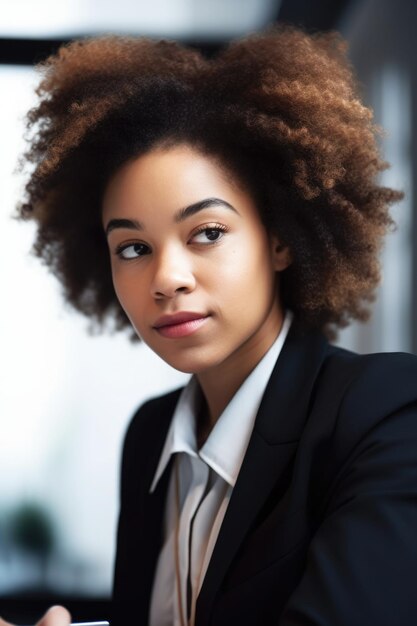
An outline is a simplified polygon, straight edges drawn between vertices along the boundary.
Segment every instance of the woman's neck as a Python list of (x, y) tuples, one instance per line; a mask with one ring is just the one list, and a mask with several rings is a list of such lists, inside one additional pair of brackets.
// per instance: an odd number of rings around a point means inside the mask
[(196, 375), (206, 402), (205, 419), (201, 416), (198, 421), (200, 438), (206, 438), (222, 413), (242, 384), (270, 348), (276, 339), (282, 327), (284, 316), (281, 312), (279, 316), (271, 316), (263, 325), (261, 331), (240, 347), (223, 362), (217, 366)]

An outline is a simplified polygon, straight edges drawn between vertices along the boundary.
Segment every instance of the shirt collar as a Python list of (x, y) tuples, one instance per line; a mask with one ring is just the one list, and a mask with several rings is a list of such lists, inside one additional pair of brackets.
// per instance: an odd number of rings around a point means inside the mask
[(292, 312), (287, 311), (280, 332), (270, 348), (242, 384), (222, 413), (200, 451), (197, 450), (195, 419), (196, 410), (201, 392), (196, 376), (192, 376), (182, 392), (175, 409), (156, 471), (149, 492), (154, 490), (172, 455), (178, 452), (184, 452), (196, 457), (200, 457), (219, 475), (230, 485), (234, 487), (251, 436), (257, 412), (270, 376), (287, 336), (293, 317)]

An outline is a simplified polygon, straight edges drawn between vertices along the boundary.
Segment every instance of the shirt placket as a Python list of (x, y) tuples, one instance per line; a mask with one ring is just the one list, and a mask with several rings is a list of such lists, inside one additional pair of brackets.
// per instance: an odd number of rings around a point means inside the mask
[[(187, 620), (187, 580), (189, 572), (190, 562), (190, 544), (193, 540), (191, 532), (192, 521), (199, 506), (206, 488), (209, 474), (208, 467), (197, 457), (190, 456), (189, 459), (191, 463), (191, 479), (190, 486), (186, 494), (184, 502), (179, 516), (178, 551), (180, 580), (175, 583), (180, 585), (180, 594), (182, 609), (182, 614)], [(181, 624), (181, 612), (177, 606), (176, 617), (176, 626), (185, 626), (185, 624)], [(180, 495), (182, 489), (180, 480)]]

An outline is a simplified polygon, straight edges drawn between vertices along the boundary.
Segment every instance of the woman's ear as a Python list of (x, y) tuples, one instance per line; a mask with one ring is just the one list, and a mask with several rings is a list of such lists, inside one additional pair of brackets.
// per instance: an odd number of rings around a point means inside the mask
[(283, 271), (290, 265), (292, 261), (292, 257), (288, 246), (284, 246), (276, 236), (271, 236), (271, 252), (273, 264), (275, 271)]

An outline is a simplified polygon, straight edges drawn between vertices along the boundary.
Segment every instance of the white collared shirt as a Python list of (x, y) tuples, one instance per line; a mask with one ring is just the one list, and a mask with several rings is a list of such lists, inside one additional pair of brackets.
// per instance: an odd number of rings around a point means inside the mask
[[(157, 563), (151, 599), (149, 626), (194, 626), (196, 602), (219, 531), (250, 440), (257, 412), (270, 376), (288, 333), (293, 317), (291, 312), (287, 311), (280, 333), (268, 351), (242, 384), (222, 413), (201, 449), (197, 449), (195, 419), (201, 392), (197, 379), (193, 375), (182, 392), (177, 404), (150, 490), (154, 490), (172, 454), (176, 454), (168, 489), (164, 521), (164, 542)], [(176, 558), (175, 537), (177, 521), (179, 521), (178, 564)], [(178, 477), (179, 497), (179, 519), (176, 492), (176, 473)], [(185, 622), (181, 622), (181, 609), (178, 599), (179, 595)], [(187, 620), (187, 606), (190, 602), (190, 614)], [(181, 581), (177, 581), (177, 564)]]

